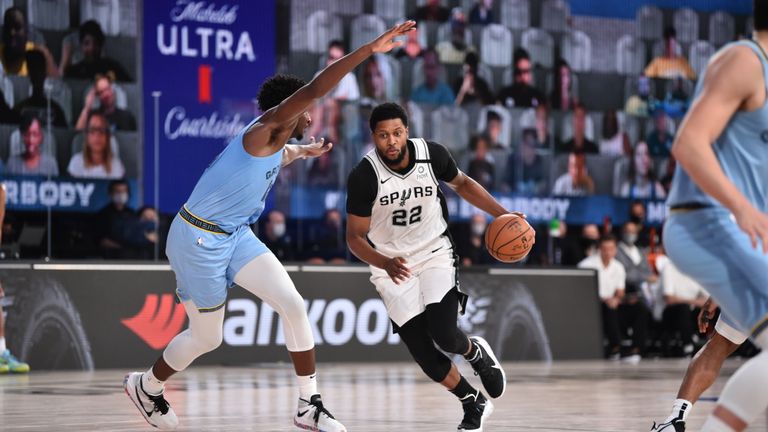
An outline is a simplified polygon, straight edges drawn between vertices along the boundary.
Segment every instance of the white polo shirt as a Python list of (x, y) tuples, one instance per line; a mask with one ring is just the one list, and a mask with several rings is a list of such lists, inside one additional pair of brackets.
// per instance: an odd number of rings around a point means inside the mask
[(608, 266), (604, 266), (599, 254), (599, 252), (582, 260), (578, 265), (579, 268), (597, 269), (598, 273), (598, 281), (599, 295), (603, 300), (614, 296), (617, 290), (623, 290), (625, 286), (626, 273), (623, 265), (615, 259), (611, 259)]
[(687, 301), (694, 301), (699, 297), (708, 295), (701, 285), (685, 274), (680, 271), (671, 261), (667, 256), (657, 256), (656, 265), (661, 277), (661, 282), (663, 289), (663, 294), (677, 297)]

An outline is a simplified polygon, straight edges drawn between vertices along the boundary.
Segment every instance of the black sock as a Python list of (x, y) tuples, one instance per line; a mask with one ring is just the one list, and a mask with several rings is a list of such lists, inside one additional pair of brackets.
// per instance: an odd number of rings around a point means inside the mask
[(479, 392), (469, 384), (469, 383), (462, 375), (459, 382), (453, 390), (449, 390), (456, 396), (457, 396), (462, 403), (468, 403), (475, 402), (477, 398)]
[(478, 351), (478, 347), (471, 339), (470, 342), (470, 351), (463, 357), (468, 361), (473, 361), (477, 355)]

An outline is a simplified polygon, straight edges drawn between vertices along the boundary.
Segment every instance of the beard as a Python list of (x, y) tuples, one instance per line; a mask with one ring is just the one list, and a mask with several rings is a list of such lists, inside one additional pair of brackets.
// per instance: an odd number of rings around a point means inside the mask
[(407, 147), (408, 146), (404, 146), (404, 148), (400, 150), (399, 154), (393, 159), (389, 158), (386, 154), (382, 154), (377, 148), (376, 150), (381, 157), (381, 158), (387, 165), (391, 167), (399, 165), (403, 161), (406, 155)]

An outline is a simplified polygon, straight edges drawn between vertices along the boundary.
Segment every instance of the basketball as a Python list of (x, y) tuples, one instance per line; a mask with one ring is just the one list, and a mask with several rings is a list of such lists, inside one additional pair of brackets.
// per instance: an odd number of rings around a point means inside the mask
[(485, 232), (485, 244), (490, 255), (501, 262), (510, 263), (518, 262), (527, 256), (535, 242), (535, 231), (524, 218), (513, 214), (505, 214), (493, 220)]

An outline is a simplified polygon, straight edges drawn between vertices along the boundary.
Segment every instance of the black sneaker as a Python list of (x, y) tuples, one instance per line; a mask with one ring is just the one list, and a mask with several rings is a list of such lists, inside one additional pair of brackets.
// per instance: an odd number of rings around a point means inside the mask
[(658, 424), (654, 423), (652, 427), (651, 432), (663, 431), (672, 432), (685, 432), (685, 421), (676, 418), (672, 420), (664, 423)]
[(471, 336), (470, 341), (476, 346), (476, 353), (474, 357), (468, 360), (474, 371), (479, 376), (484, 387), (491, 398), (496, 399), (504, 394), (506, 387), (506, 378), (505, 373), (486, 340), (478, 336)]
[(477, 393), (467, 395), (462, 401), (464, 416), (462, 421), (456, 431), (469, 431), (482, 432), (483, 424), (492, 413), (494, 409), (493, 404), (485, 398), (481, 392), (477, 391)]

